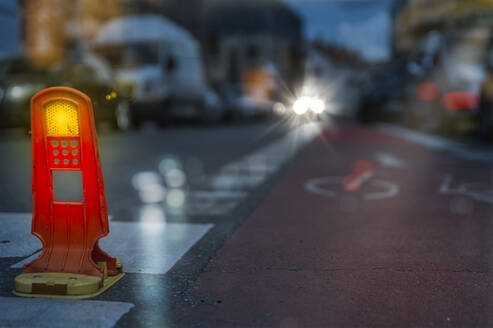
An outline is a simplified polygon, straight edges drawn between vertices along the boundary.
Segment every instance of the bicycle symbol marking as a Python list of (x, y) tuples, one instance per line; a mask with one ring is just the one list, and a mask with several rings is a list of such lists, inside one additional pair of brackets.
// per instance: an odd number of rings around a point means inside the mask
[[(440, 188), (439, 192), (443, 195), (465, 196), (477, 201), (493, 204), (493, 189), (490, 184), (478, 183), (463, 183), (452, 186), (453, 179), (451, 175), (446, 175)], [(324, 177), (310, 179), (305, 182), (304, 187), (307, 192), (327, 197), (335, 197), (343, 191), (342, 185), (344, 181), (344, 177), (332, 176)], [(367, 200), (380, 200), (394, 197), (399, 193), (400, 188), (397, 184), (384, 180), (376, 179), (372, 179), (365, 182), (372, 189), (376, 189), (376, 191), (366, 192), (362, 197)]]
[[(342, 190), (341, 186), (345, 177), (321, 177), (319, 178), (310, 179), (304, 183), (304, 187), (306, 191), (322, 196), (331, 197), (336, 197)], [(390, 198), (396, 196), (399, 192), (400, 189), (398, 185), (388, 181), (377, 179), (371, 179), (366, 183), (374, 189), (377, 189), (377, 191), (366, 193), (362, 196), (367, 200), (378, 200)]]
[(455, 188), (451, 187), (453, 179), (451, 175), (446, 175), (442, 184), (440, 188), (440, 194), (445, 195), (459, 195), (466, 196), (475, 200), (482, 202), (489, 203), (493, 203), (493, 190), (490, 185), (478, 183), (465, 183), (457, 185)]

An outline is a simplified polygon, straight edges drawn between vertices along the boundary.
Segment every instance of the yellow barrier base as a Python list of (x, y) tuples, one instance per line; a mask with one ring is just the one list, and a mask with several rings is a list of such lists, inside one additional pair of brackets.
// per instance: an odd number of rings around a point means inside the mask
[[(78, 274), (45, 272), (37, 273), (21, 274), (15, 278), (13, 294), (21, 297), (40, 298), (75, 299), (84, 299), (96, 297), (108, 289), (121, 279), (125, 274), (122, 267), (121, 262), (116, 265), (120, 273), (114, 276), (108, 276), (105, 269), (105, 277), (102, 283), (100, 278), (93, 276)], [(106, 269), (106, 266), (101, 265)]]

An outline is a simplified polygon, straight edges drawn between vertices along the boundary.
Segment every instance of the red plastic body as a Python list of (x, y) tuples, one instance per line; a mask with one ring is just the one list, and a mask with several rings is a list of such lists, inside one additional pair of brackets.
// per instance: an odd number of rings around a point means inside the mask
[[(109, 233), (109, 228), (102, 172), (100, 162), (93, 110), (91, 100), (84, 94), (68, 87), (54, 87), (39, 92), (31, 99), (32, 159), (32, 181), (33, 203), (32, 233), (41, 240), (43, 246), (42, 255), (24, 267), (23, 273), (48, 272), (76, 273), (104, 277), (104, 272), (95, 262), (106, 262), (109, 275), (117, 275), (116, 260), (98, 248), (98, 240)], [(55, 100), (65, 100), (77, 105), (79, 136), (47, 136), (45, 104)], [(67, 170), (82, 171), (83, 199), (81, 203), (54, 202), (53, 178), (52, 173), (56, 170)], [(69, 154), (57, 162), (53, 151), (58, 149), (60, 155), (64, 149), (69, 149)], [(52, 141), (57, 141), (58, 145), (53, 145)]]

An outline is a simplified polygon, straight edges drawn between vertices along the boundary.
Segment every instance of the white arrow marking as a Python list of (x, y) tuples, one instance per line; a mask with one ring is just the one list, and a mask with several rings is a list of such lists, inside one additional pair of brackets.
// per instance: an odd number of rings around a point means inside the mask
[(381, 165), (385, 167), (394, 168), (405, 168), (408, 166), (407, 165), (404, 161), (397, 158), (387, 153), (381, 152), (379, 152), (374, 155), (375, 162), (376, 161)]

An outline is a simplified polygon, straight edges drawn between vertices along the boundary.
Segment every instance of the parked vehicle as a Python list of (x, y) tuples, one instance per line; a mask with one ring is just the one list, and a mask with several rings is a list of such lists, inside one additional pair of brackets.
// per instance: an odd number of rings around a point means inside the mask
[(416, 87), (415, 102), (425, 102), (433, 105), (428, 108), (424, 106), (416, 106), (410, 107), (406, 117), (413, 126), (433, 132), (456, 133), (464, 134), (472, 132), (475, 128), (475, 123), (479, 102), (480, 85), (485, 73), (484, 60), (486, 47), (489, 37), (489, 31), (482, 29), (467, 28), (447, 31), (445, 35), (435, 32), (430, 33), (429, 37), (425, 38), (417, 53), (417, 60), (414, 64), (419, 72), (420, 83)]
[(79, 60), (68, 59), (49, 69), (41, 69), (37, 68), (24, 58), (20, 57), (8, 59), (0, 62), (0, 127), (9, 128), (20, 128), (30, 129), (30, 100), (33, 95), (42, 89), (53, 86), (68, 86), (80, 90), (89, 96), (92, 101), (97, 122), (109, 122), (116, 128), (123, 129), (127, 128), (125, 116), (126, 101), (121, 98), (113, 87), (109, 74), (105, 74), (104, 66), (96, 58), (89, 56)]
[(372, 72), (370, 72), (370, 77), (362, 88), (360, 95), (358, 108), (356, 116), (359, 121), (365, 123), (381, 120), (400, 120), (403, 114), (408, 85), (408, 74), (405, 62), (398, 61), (392, 62), (382, 66), (373, 68)]
[(153, 15), (133, 15), (114, 19), (105, 24), (98, 33), (93, 43), (93, 51), (106, 59), (112, 68), (118, 85), (122, 88), (132, 90), (131, 117), (136, 125), (145, 120), (152, 120), (164, 123), (170, 120), (177, 119), (197, 118), (204, 120), (211, 120), (220, 119), (222, 115), (222, 108), (218, 105), (219, 100), (208, 86), (203, 73), (202, 60), (199, 44), (189, 32), (161, 16)]
[(488, 73), (486, 77), (481, 84), (479, 106), (477, 118), (478, 122), (478, 131), (481, 137), (491, 142), (493, 141), (493, 51), (490, 55), (488, 66)]
[(22, 127), (28, 129), (30, 124), (29, 103), (31, 96), (48, 85), (53, 85), (53, 76), (48, 75), (46, 71), (32, 67), (29, 63), (22, 59), (18, 58), (12, 58), (0, 61), (0, 127), (5, 128), (13, 128)]

